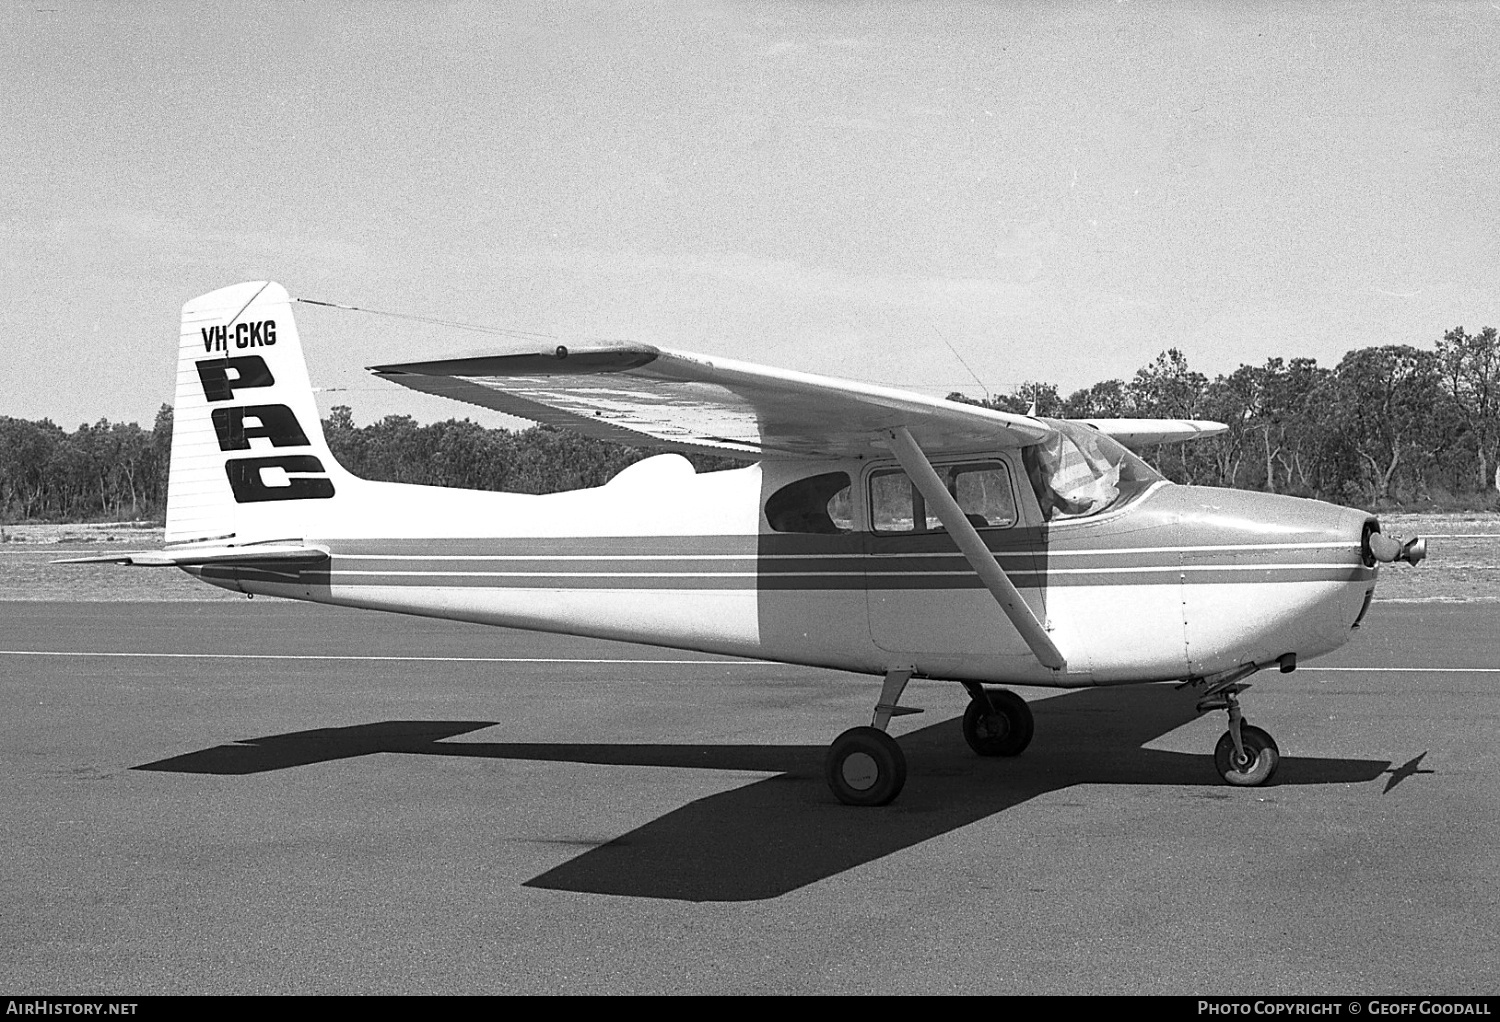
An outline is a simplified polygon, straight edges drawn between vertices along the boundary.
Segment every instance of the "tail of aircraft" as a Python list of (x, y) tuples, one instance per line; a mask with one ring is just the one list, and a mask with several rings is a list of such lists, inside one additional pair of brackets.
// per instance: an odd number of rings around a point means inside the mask
[(220, 289), (187, 302), (182, 312), (165, 539), (168, 544), (215, 544), (232, 546), (300, 538), (309, 518), (320, 517), (341, 494), (349, 500), (352, 478), (334, 460), (323, 434), (287, 292), (276, 282), (248, 282)]

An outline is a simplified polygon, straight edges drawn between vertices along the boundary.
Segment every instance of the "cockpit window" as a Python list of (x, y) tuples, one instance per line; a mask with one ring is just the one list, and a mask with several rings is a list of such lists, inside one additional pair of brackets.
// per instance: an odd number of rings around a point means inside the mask
[(774, 531), (791, 533), (836, 534), (852, 530), (850, 503), (851, 478), (846, 472), (834, 472), (800, 479), (779, 489), (768, 499), (765, 510), (768, 522)]
[(1114, 439), (1090, 427), (1062, 420), (1042, 419), (1057, 431), (1042, 443), (1024, 448), (1021, 455), (1045, 519), (1052, 521), (1089, 517), (1127, 504), (1164, 477)]

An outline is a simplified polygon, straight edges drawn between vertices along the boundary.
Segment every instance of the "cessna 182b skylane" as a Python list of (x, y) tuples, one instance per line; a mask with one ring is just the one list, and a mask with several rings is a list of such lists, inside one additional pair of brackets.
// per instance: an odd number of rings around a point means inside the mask
[(1327, 653), (1346, 643), (1371, 604), (1378, 562), (1421, 560), (1424, 542), (1390, 540), (1369, 514), (1307, 499), (1169, 483), (1129, 449), (1218, 432), (1219, 424), (1161, 420), (1064, 421), (995, 411), (895, 390), (632, 344), (582, 346), (373, 367), (374, 375), (410, 388), (632, 445), (731, 453), (756, 459), (750, 467), (700, 474), (678, 453), (638, 461), (600, 488), (537, 496), (376, 482), (354, 478), (336, 463), (323, 436), (286, 290), (252, 281), (192, 299), (183, 307), (164, 551), (82, 559), (178, 567), (228, 590), (825, 667), (885, 677), (871, 725), (840, 734), (826, 757), (826, 779), (838, 799), (857, 806), (889, 803), (905, 783), (905, 755), (887, 730), (909, 678), (950, 679), (970, 693), (962, 733), (978, 755), (1016, 756), (1033, 738), (1028, 704), (996, 683), (1067, 687), (1173, 681), (1201, 688), (1199, 710), (1226, 709), (1230, 725), (1214, 751), (1217, 770), (1230, 785), (1265, 784), (1280, 762), (1272, 737), (1243, 721), (1237, 697), (1254, 671)]

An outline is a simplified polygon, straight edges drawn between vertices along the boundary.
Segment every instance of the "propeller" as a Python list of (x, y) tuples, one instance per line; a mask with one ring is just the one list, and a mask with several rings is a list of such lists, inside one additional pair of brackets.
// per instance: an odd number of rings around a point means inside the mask
[(1377, 562), (1388, 563), (1403, 561), (1414, 566), (1426, 557), (1427, 551), (1425, 538), (1413, 537), (1405, 540), (1393, 537), (1388, 537), (1378, 532), (1371, 532), (1367, 538), (1367, 545), (1370, 553)]

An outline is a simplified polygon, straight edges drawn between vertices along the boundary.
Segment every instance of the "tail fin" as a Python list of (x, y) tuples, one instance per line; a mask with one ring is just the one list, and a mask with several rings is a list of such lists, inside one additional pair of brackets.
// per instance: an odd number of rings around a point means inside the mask
[(165, 542), (234, 545), (303, 537), (309, 518), (321, 518), (350, 478), (336, 463), (324, 438), (286, 290), (274, 282), (248, 282), (221, 289), (191, 300), (183, 307), (168, 492)]

